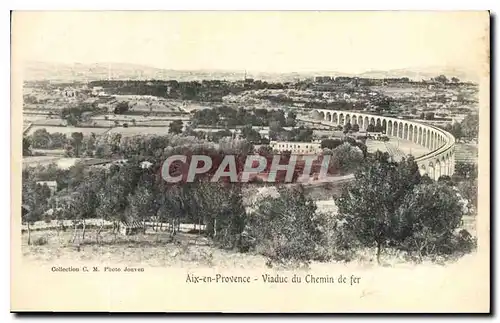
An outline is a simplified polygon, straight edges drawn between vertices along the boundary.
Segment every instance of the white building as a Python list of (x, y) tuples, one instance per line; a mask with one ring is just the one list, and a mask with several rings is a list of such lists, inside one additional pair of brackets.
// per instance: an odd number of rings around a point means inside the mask
[(289, 142), (275, 141), (271, 141), (269, 145), (275, 150), (279, 152), (289, 151), (293, 154), (316, 154), (321, 152), (321, 143), (299, 142)]

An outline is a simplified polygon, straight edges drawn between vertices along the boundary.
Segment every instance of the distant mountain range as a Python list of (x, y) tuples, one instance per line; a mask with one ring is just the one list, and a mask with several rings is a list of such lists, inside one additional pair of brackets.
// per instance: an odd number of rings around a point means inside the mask
[[(141, 65), (120, 63), (72, 64), (61, 64), (29, 61), (25, 63), (23, 71), (25, 81), (42, 80), (47, 80), (64, 82), (71, 81), (87, 81), (107, 79), (135, 79), (139, 80), (152, 79), (174, 79), (180, 81), (187, 81), (209, 79), (242, 80), (245, 76), (245, 71), (211, 70), (180, 70), (164, 69)], [(261, 72), (248, 72), (247, 77), (261, 80), (281, 82), (292, 81), (319, 76), (356, 76), (370, 78), (396, 78), (407, 77), (414, 80), (428, 79), (443, 74), (450, 78), (454, 76), (465, 81), (477, 81), (477, 77), (474, 72), (456, 68), (427, 67), (423, 69), (398, 69), (386, 71), (369, 71), (359, 74), (353, 74), (328, 71), (322, 72), (273, 73)]]

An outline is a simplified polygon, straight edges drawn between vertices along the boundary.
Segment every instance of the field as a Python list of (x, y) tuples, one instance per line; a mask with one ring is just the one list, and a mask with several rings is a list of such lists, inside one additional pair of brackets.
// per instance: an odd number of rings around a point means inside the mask
[(73, 230), (68, 228), (67, 231), (58, 233), (54, 230), (46, 231), (36, 231), (31, 233), (31, 241), (36, 241), (42, 237), (48, 240), (46, 245), (27, 245), (27, 234), (22, 234), (22, 244), (23, 256), (29, 260), (46, 262), (73, 261), (93, 261), (97, 263), (130, 264), (137, 264), (141, 266), (152, 266), (161, 267), (178, 266), (182, 267), (196, 265), (206, 266), (221, 265), (239, 266), (251, 268), (256, 264), (261, 265), (265, 263), (265, 257), (220, 250), (212, 247), (209, 240), (196, 234), (180, 233), (176, 234), (176, 242), (172, 243), (169, 232), (148, 232), (143, 235), (127, 236), (117, 235), (115, 241), (115, 236), (109, 231), (101, 233), (101, 241), (99, 246), (95, 241), (96, 230), (87, 230), (86, 239), (80, 246), (79, 251), (71, 241)]
[[(73, 132), (82, 132), (84, 136), (87, 136), (94, 132), (97, 135), (101, 135), (109, 133), (119, 133), (123, 136), (148, 135), (164, 135), (168, 134), (169, 130), (169, 121), (157, 121), (158, 126), (143, 126), (139, 123), (135, 126), (129, 125), (129, 127), (118, 126), (110, 128), (90, 127), (64, 127), (42, 126), (33, 126), (28, 130), (27, 135), (32, 135), (36, 130), (45, 128), (49, 133), (55, 133), (59, 132), (65, 134), (69, 137)], [(153, 122), (148, 122), (149, 125)], [(108, 123), (110, 121), (105, 121)]]
[(455, 153), (455, 157), (456, 161), (470, 162), (477, 163), (478, 161), (478, 146), (473, 144), (466, 144), (458, 143), (456, 144)]
[(138, 135), (164, 135), (168, 134), (169, 130), (169, 129), (168, 125), (164, 126), (154, 127), (137, 127), (139, 126), (125, 128), (123, 127), (117, 127), (110, 129), (108, 133), (119, 133), (123, 136), (121, 137), (126, 137)]
[(65, 126), (66, 125), (66, 121), (60, 118), (56, 117), (52, 118), (42, 115), (31, 115), (23, 114), (23, 122), (28, 122), (33, 123), (37, 125), (48, 125), (57, 126), (61, 125)]
[[(129, 236), (117, 235), (112, 234), (110, 230), (101, 232), (99, 245), (96, 241), (96, 229), (90, 229), (86, 231), (85, 241), (81, 240), (81, 230), (78, 231), (78, 237), (76, 243), (72, 243), (73, 229), (67, 227), (66, 231), (47, 230), (31, 232), (32, 245), (27, 245), (27, 233), (22, 233), (22, 246), (23, 258), (28, 261), (32, 261), (41, 265), (48, 264), (69, 262), (76, 263), (82, 261), (119, 265), (134, 265), (142, 267), (178, 267), (183, 268), (192, 267), (239, 268), (253, 269), (258, 268), (265, 268), (266, 260), (264, 256), (253, 253), (240, 253), (236, 251), (219, 249), (212, 246), (211, 240), (195, 233), (179, 232), (173, 241), (169, 232), (157, 232), (150, 230), (143, 234)], [(387, 265), (408, 267), (414, 265), (409, 265), (403, 254), (387, 250), (381, 257), (383, 263)], [(375, 250), (363, 249), (358, 252), (358, 257), (347, 265), (359, 265), (373, 267), (375, 258)], [(345, 263), (332, 262), (328, 263), (313, 263), (312, 266), (321, 266), (346, 267)]]
[(26, 167), (47, 166), (51, 164), (55, 163), (57, 167), (62, 169), (66, 169), (74, 165), (80, 158), (63, 158), (56, 156), (30, 156), (28, 157), (23, 157), (23, 168)]
[(390, 140), (386, 142), (374, 140), (367, 140), (366, 143), (368, 150), (368, 152), (373, 153), (378, 150), (384, 152), (388, 152), (397, 161), (406, 156), (410, 154), (415, 157), (418, 157), (427, 153), (431, 151), (426, 148), (414, 143), (410, 141), (398, 139), (391, 137), (390, 136)]
[(109, 131), (109, 128), (105, 128), (83, 127), (66, 127), (46, 126), (32, 126), (28, 132), (27, 135), (32, 135), (36, 130), (45, 128), (49, 133), (57, 133), (57, 132), (65, 134), (69, 136), (74, 132), (82, 132), (84, 136), (91, 135), (89, 134), (94, 133), (97, 135), (101, 135)]

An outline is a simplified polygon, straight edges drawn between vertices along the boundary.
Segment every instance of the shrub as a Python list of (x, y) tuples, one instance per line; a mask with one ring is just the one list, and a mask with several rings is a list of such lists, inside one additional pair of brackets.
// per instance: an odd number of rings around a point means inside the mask
[(38, 239), (34, 239), (33, 244), (34, 245), (38, 246), (45, 245), (48, 243), (48, 239), (45, 237), (43, 236), (41, 237), (36, 238)]
[(279, 197), (266, 197), (257, 203), (254, 213), (249, 215), (242, 245), (249, 249), (252, 248), (269, 258), (271, 262), (284, 263), (290, 261), (306, 263), (321, 256), (319, 250), (325, 242), (325, 237), (321, 229), (322, 220), (316, 213), (316, 204), (310, 199), (305, 197), (304, 192), (300, 189), (291, 189), (281, 188)]

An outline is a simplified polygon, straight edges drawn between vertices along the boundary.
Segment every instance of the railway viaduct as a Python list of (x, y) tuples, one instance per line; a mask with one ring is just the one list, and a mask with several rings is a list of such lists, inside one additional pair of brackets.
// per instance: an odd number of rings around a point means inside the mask
[(447, 175), (450, 176), (454, 173), (455, 159), (455, 138), (448, 132), (436, 127), (410, 120), (346, 111), (317, 109), (313, 111), (313, 117), (325, 121), (334, 125), (344, 125), (347, 123), (358, 124), (360, 129), (366, 129), (369, 124), (382, 126), (388, 136), (392, 136), (404, 140), (409, 140), (430, 150), (430, 152), (415, 158), (420, 170), (421, 175), (426, 174), (431, 178), (436, 180), (441, 176)]

